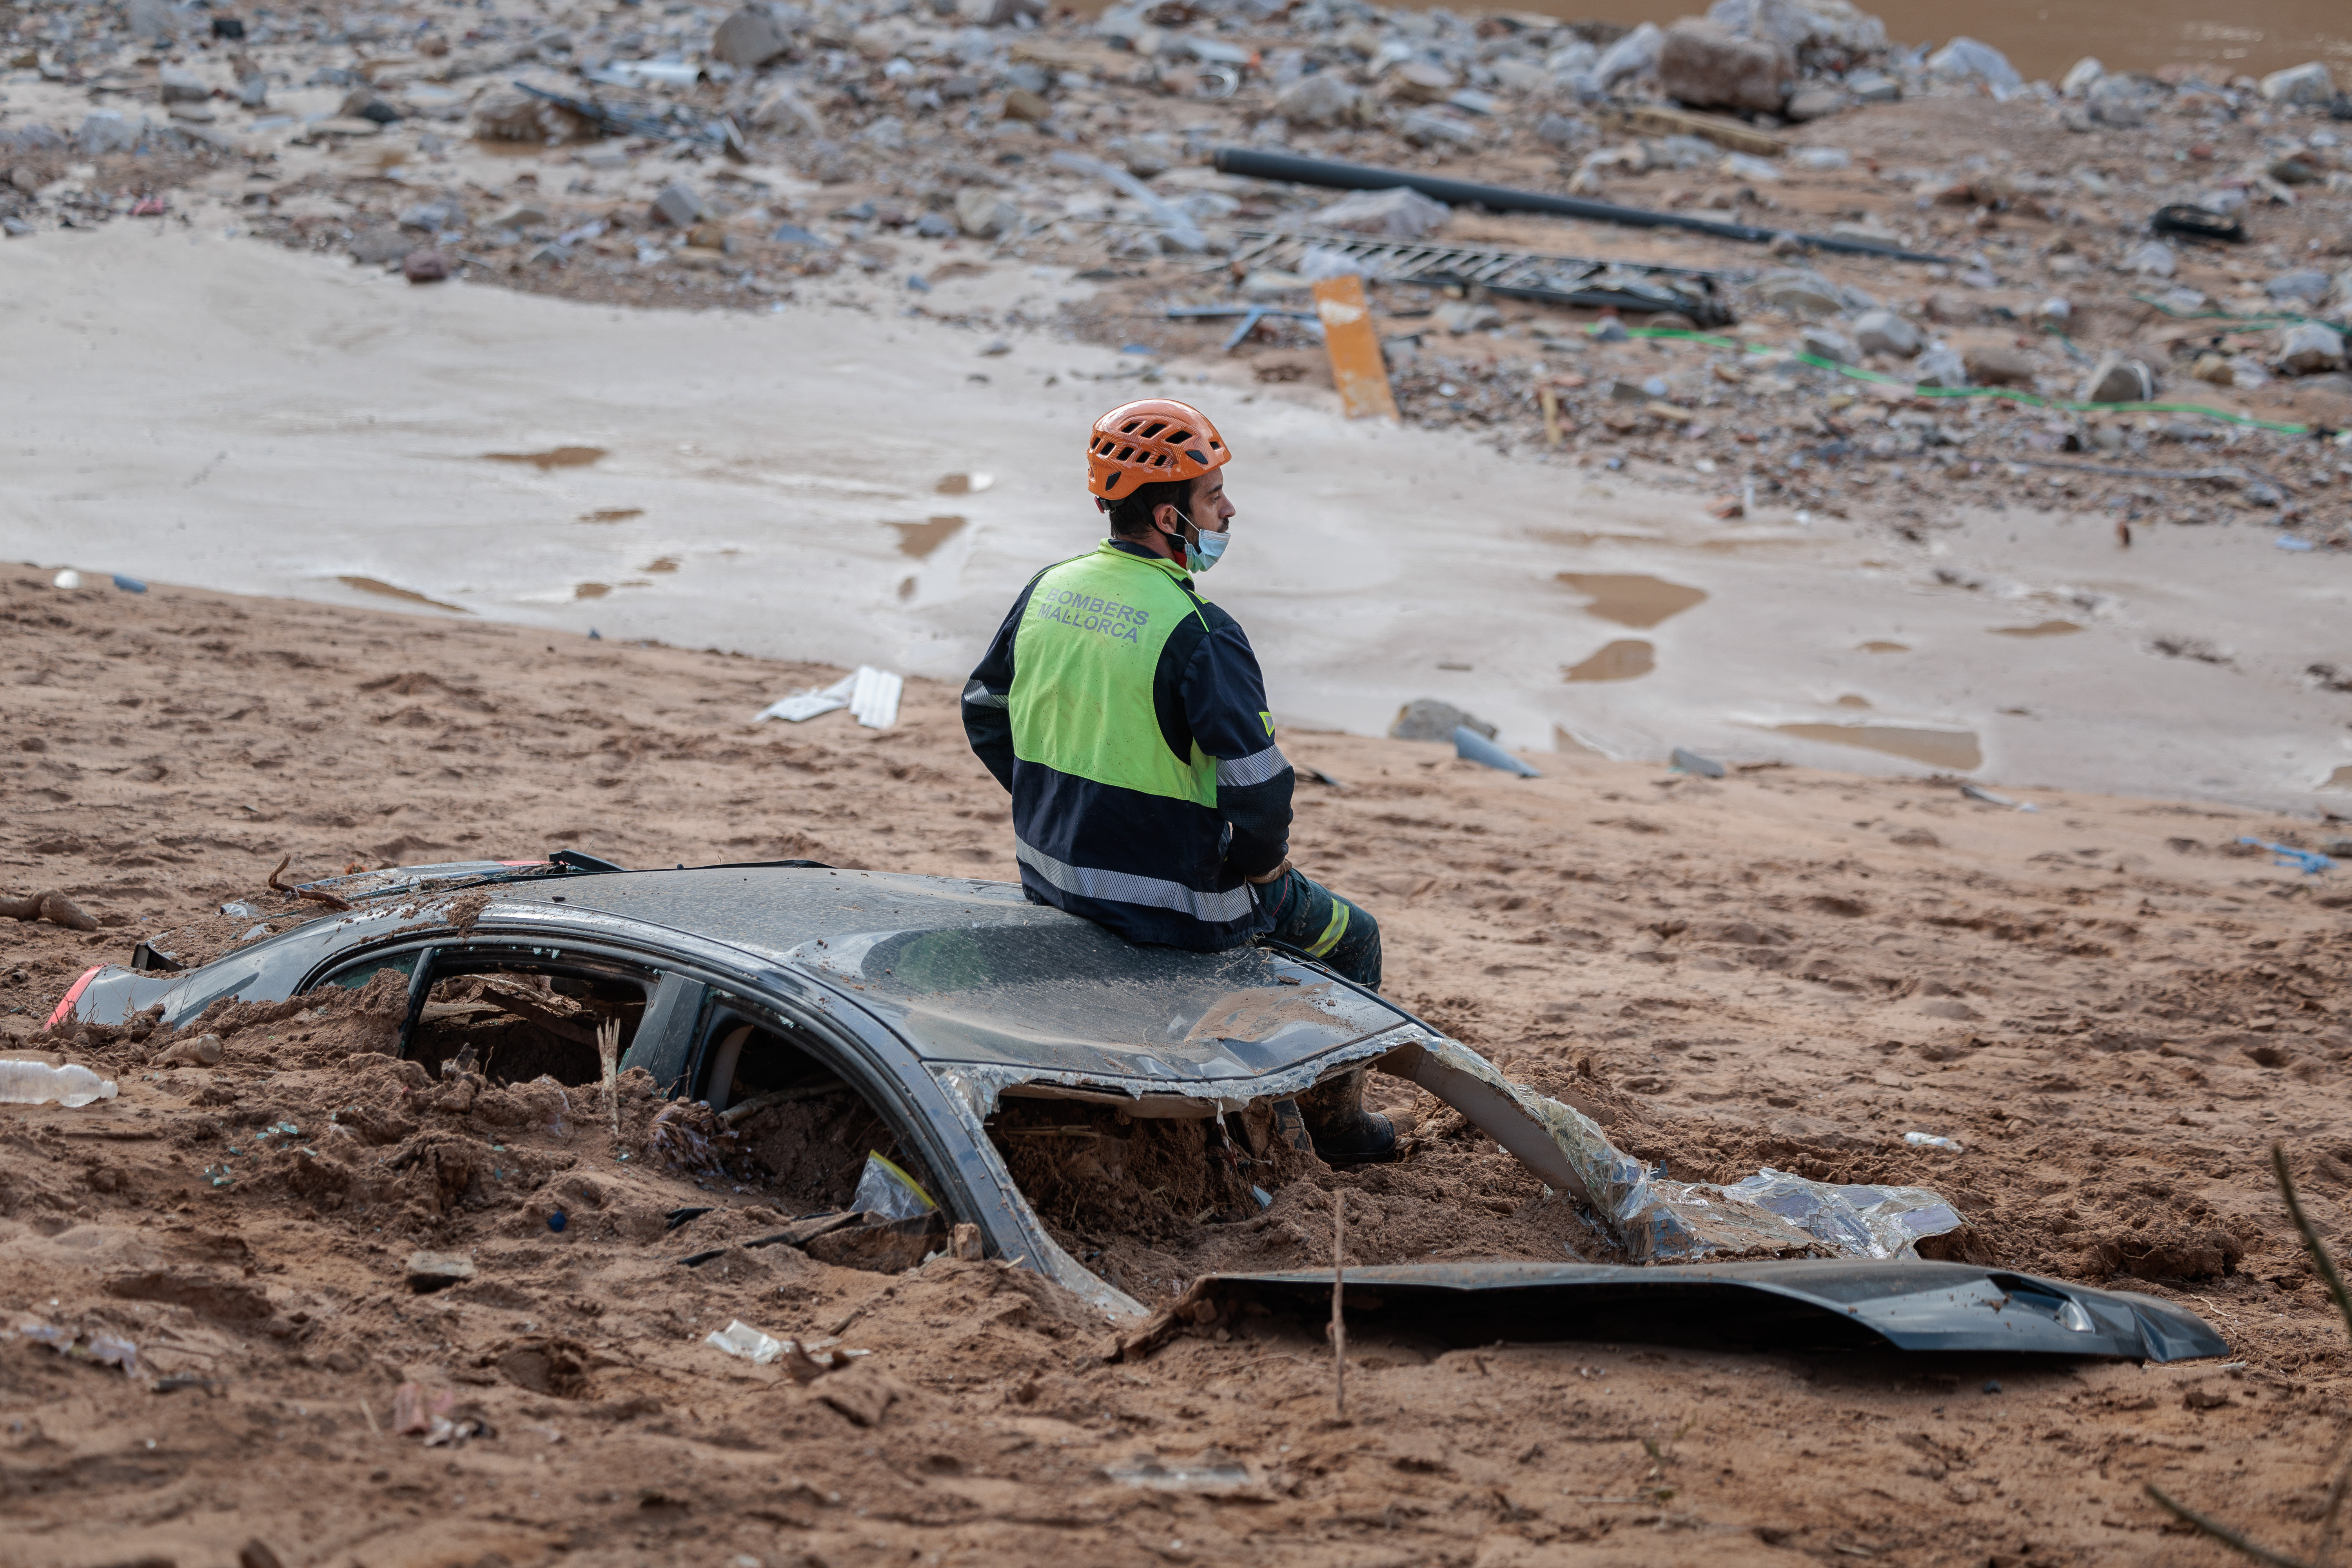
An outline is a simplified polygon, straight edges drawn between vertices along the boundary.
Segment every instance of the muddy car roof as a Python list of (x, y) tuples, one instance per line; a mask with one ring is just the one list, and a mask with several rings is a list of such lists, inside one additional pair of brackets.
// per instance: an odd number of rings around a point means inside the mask
[(494, 891), (498, 905), (541, 903), (576, 915), (592, 911), (688, 932), (823, 975), (884, 1017), (927, 1058), (1168, 1081), (1242, 1080), (1299, 1066), (1410, 1021), (1407, 1016), (1276, 951), (1247, 947), (1214, 954), (1132, 944), (1086, 920), (1025, 900), (1017, 884), (819, 868), (740, 867), (588, 875), (506, 884)]

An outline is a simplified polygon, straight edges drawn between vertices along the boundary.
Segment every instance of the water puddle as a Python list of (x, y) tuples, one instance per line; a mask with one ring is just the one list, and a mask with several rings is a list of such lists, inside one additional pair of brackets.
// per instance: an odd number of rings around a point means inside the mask
[(1566, 670), (1567, 681), (1611, 681), (1634, 679), (1648, 673), (1654, 668), (1654, 645), (1640, 639), (1621, 639), (1608, 644), (1580, 664)]
[(1898, 653), (1911, 651), (1909, 646), (1896, 642), (1883, 640), (1870, 640), (1858, 645), (1857, 650), (1876, 654)]
[(988, 489), (993, 484), (993, 476), (986, 473), (951, 473), (940, 479), (935, 488), (936, 493), (943, 495), (960, 495), (976, 493)]
[(474, 613), (466, 607), (434, 600), (422, 594), (368, 577), (342, 574), (338, 580), (347, 587), (399, 600), (463, 614)]
[(2334, 770), (2327, 780), (2318, 787), (2325, 789), (2352, 790), (2352, 765), (2343, 765)]
[(521, 453), (484, 453), (484, 459), (514, 464), (530, 464), (544, 472), (554, 468), (584, 467), (595, 463), (609, 453), (602, 447), (565, 446), (538, 452)]
[(1807, 740), (1872, 750), (1955, 772), (1970, 772), (1981, 766), (1982, 757), (1975, 732), (1867, 724), (1798, 723), (1777, 725), (1774, 731)]
[(1560, 573), (1556, 580), (1591, 599), (1586, 612), (1596, 617), (1633, 627), (1649, 628), (1706, 600), (1706, 592), (1643, 574)]
[(644, 515), (644, 508), (614, 508), (598, 510), (580, 516), (577, 521), (583, 523), (604, 524), (615, 523)]
[(574, 600), (596, 599), (605, 596), (611, 592), (611, 585), (603, 583), (591, 582), (576, 584), (574, 591)]
[(665, 556), (656, 560), (640, 570), (651, 574), (665, 574), (675, 573), (678, 570), (681, 563), (677, 557)]
[(956, 515), (932, 516), (924, 522), (891, 522), (887, 525), (899, 532), (898, 548), (903, 554), (919, 559), (926, 559), (966, 525), (966, 518)]
[(2026, 638), (2033, 638), (2068, 635), (2084, 630), (2082, 625), (2064, 620), (2045, 620), (2033, 625), (1989, 628), (1993, 634)]
[(1584, 742), (1565, 728), (1555, 723), (1553, 727), (1554, 753), (1570, 756), (1591, 758), (1596, 760), (1607, 760), (1607, 754)]
[(1848, 693), (1840, 695), (1835, 700), (1835, 705), (1842, 708), (1857, 709), (1869, 709), (1874, 706), (1867, 699), (1858, 694)]

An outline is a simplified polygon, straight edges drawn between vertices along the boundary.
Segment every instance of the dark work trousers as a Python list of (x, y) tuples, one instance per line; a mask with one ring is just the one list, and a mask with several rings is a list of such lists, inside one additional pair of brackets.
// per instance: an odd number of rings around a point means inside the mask
[(1377, 991), (1381, 980), (1381, 949), (1378, 923), (1369, 912), (1292, 869), (1276, 883), (1258, 890), (1261, 904), (1276, 921), (1265, 936), (1309, 954), (1346, 979)]

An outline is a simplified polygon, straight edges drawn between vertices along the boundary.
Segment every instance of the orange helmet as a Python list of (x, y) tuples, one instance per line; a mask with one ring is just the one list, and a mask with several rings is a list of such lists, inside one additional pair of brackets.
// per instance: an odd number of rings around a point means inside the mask
[(1098, 500), (1107, 503), (1144, 484), (1192, 479), (1226, 463), (1231, 456), (1217, 430), (1200, 411), (1180, 401), (1156, 398), (1129, 402), (1102, 416), (1093, 425), (1088, 446), (1089, 488)]

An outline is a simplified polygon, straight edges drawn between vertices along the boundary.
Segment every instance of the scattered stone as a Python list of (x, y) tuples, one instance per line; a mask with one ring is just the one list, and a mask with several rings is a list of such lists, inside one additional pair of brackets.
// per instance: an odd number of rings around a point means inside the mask
[(1575, 144), (1583, 139), (1587, 128), (1584, 121), (1556, 112), (1548, 112), (1539, 118), (1534, 129), (1538, 139), (1556, 147), (1566, 148)]
[(1390, 739), (1452, 742), (1455, 729), (1465, 727), (1491, 741), (1496, 736), (1497, 728), (1442, 700), (1418, 699), (1404, 705), (1388, 730)]
[(1863, 313), (1854, 322), (1853, 336), (1855, 346), (1864, 353), (1885, 353), (1907, 358), (1918, 353), (1923, 344), (1916, 329), (1902, 317), (1889, 310), (1878, 310)]
[(1644, 22), (1609, 46), (1600, 56), (1584, 79), (1599, 91), (1605, 91), (1621, 80), (1650, 73), (1656, 68), (1664, 34), (1654, 23)]
[(2258, 89), (2263, 98), (2273, 104), (2289, 105), (2326, 105), (2335, 99), (2336, 88), (2330, 70), (2324, 63), (2313, 61), (2268, 74), (2261, 79)]
[(2109, 404), (2151, 401), (2155, 395), (2156, 379), (2145, 363), (2111, 351), (2104, 354), (2082, 381), (2076, 393), (2077, 402)]
[(977, 238), (995, 238), (1018, 231), (1022, 222), (1020, 209), (999, 191), (990, 186), (969, 186), (958, 193), (954, 202), (958, 225), (963, 234)]
[(1276, 100), (1276, 110), (1289, 123), (1320, 128), (1332, 127), (1360, 117), (1361, 93), (1338, 70), (1325, 70), (1305, 77), (1284, 89)]
[(1483, 134), (1475, 125), (1445, 111), (1433, 109), (1421, 109), (1409, 111), (1399, 121), (1399, 131), (1406, 142), (1420, 147), (1442, 146), (1465, 147), (1477, 144), (1484, 140)]
[(184, 67), (166, 65), (159, 70), (159, 100), (165, 104), (204, 102), (211, 97), (211, 89), (196, 73)]
[(1435, 319), (1449, 333), (1459, 335), (1500, 327), (1504, 321), (1499, 310), (1490, 303), (1464, 300), (1449, 300), (1436, 307)]
[(404, 276), (412, 284), (430, 283), (444, 280), (449, 276), (449, 265), (446, 257), (437, 250), (426, 248), (413, 251), (404, 258), (403, 266)]
[(1886, 103), (1899, 101), (1903, 96), (1901, 81), (1897, 79), (1882, 71), (1866, 69), (1852, 73), (1846, 79), (1846, 89), (1857, 101), (1866, 104)]
[(1806, 328), (1801, 341), (1803, 352), (1815, 357), (1843, 364), (1855, 364), (1859, 358), (1854, 342), (1844, 335), (1826, 326), (1816, 325)]
[(1815, 272), (1794, 270), (1766, 275), (1756, 286), (1759, 298), (1769, 306), (1807, 315), (1832, 315), (1843, 309), (1843, 300), (1835, 287)]
[(708, 216), (707, 205), (690, 188), (682, 184), (673, 183), (665, 188), (651, 205), (651, 216), (657, 222), (677, 228), (688, 228)]
[(405, 1266), (405, 1280), (412, 1291), (422, 1294), (439, 1290), (476, 1278), (477, 1268), (468, 1255), (420, 1250), (410, 1255)]
[(85, 156), (94, 156), (110, 153), (133, 151), (139, 142), (141, 128), (131, 123), (119, 110), (94, 110), (85, 118), (74, 137), (74, 150)]
[(381, 266), (402, 260), (412, 251), (414, 241), (394, 226), (361, 231), (354, 236), (348, 248), (354, 260), (365, 266)]
[(2084, 96), (2106, 75), (2102, 63), (2095, 58), (2085, 57), (2070, 68), (2059, 84), (2059, 90), (2067, 97), (2077, 98)]
[(1924, 386), (1958, 389), (1970, 384), (1967, 365), (1960, 355), (1948, 348), (1927, 350), (1915, 363), (1916, 384)]
[(1053, 104), (1040, 93), (1024, 88), (1015, 88), (1008, 91), (1003, 101), (1002, 115), (1005, 120), (1042, 125), (1050, 121), (1053, 115)]
[(268, 83), (266, 77), (257, 74), (246, 79), (239, 83), (237, 100), (240, 106), (249, 110), (260, 110), (268, 106)]
[(1443, 66), (1425, 60), (1411, 60), (1397, 67), (1388, 74), (1389, 94), (1403, 101), (1426, 104), (1444, 103), (1461, 89), (1461, 82), (1454, 73)]
[(2297, 301), (2315, 306), (2326, 300), (2332, 290), (2332, 279), (2321, 271), (2305, 269), (2273, 277), (2264, 284), (2264, 290), (2269, 299), (2278, 302)]
[(1420, 239), (1438, 230), (1451, 216), (1451, 208), (1409, 186), (1352, 194), (1309, 214), (1307, 221), (1318, 226), (1398, 239)]
[(1853, 100), (1846, 92), (1835, 89), (1811, 88), (1794, 93), (1781, 111), (1784, 117), (1792, 122), (1805, 123), (1832, 116), (1851, 107)]
[(1797, 66), (1791, 50), (1772, 40), (1740, 37), (1714, 23), (1685, 17), (1675, 23), (1663, 37), (1656, 70), (1661, 91), (1691, 108), (1778, 112), (1789, 101)]
[(2136, 247), (2124, 258), (2121, 266), (2125, 271), (2162, 278), (2171, 278), (2176, 273), (2178, 263), (2177, 255), (2171, 247), (2160, 241), (2149, 240)]
[(2000, 50), (1964, 36), (1955, 37), (1926, 60), (1927, 68), (1935, 76), (1953, 80), (1978, 79), (2000, 92), (2012, 91), (2023, 86), (2022, 79)]
[(2305, 322), (2287, 328), (2282, 334), (2279, 351), (2273, 362), (2277, 369), (2289, 375), (2310, 375), (2343, 368), (2346, 352), (2345, 339), (2341, 333), (2317, 322)]
[(753, 70), (789, 51), (793, 41), (772, 16), (763, 11), (745, 8), (724, 19), (713, 33), (709, 52), (711, 58), (740, 69)]
[(1969, 384), (1987, 386), (2007, 386), (2032, 388), (2039, 367), (2033, 356), (2009, 345), (1993, 344), (1972, 348), (1967, 352), (1964, 362)]
[(163, 0), (130, 0), (124, 8), (124, 24), (134, 41), (166, 47), (177, 41), (181, 28), (181, 16)]
[(826, 127), (818, 112), (790, 88), (780, 86), (752, 110), (751, 121), (757, 128), (816, 138), (824, 137)]

